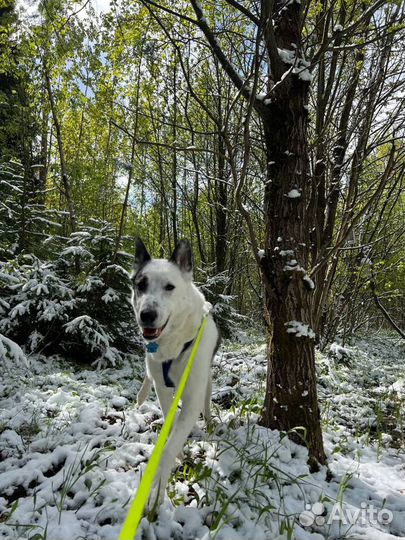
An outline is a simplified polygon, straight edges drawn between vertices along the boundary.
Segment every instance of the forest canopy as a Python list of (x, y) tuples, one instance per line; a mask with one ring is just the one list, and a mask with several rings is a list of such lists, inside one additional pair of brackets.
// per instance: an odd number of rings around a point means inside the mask
[[(249, 105), (232, 83), (195, 24), (191, 7), (181, 3), (181, 17), (171, 15), (171, 6), (157, 11), (151, 2), (111, 2), (111, 8), (102, 11), (90, 2), (78, 3), (48, 0), (31, 5), (5, 0), (0, 10), (1, 38), (0, 66), (1, 116), (0, 136), (1, 168), (1, 257), (4, 262), (31, 253), (43, 260), (56, 260), (70, 235), (96, 222), (102, 227), (111, 226), (111, 259), (122, 249), (132, 254), (134, 235), (142, 237), (156, 256), (166, 256), (180, 237), (189, 237), (193, 243), (197, 280), (213, 280), (212, 293), (233, 304), (239, 312), (261, 320), (262, 285), (242, 209), (246, 209), (260, 249), (264, 249), (264, 197), (266, 166), (262, 127), (253, 111), (250, 121), (249, 163), (241, 183), (240, 172), (244, 159), (244, 122)], [(326, 287), (317, 286), (316, 302), (322, 319), (318, 340), (332, 340), (337, 330), (349, 334), (363, 325), (390, 324), (383, 312), (403, 326), (404, 240), (403, 144), (404, 94), (401, 5), (393, 3), (336, 4), (327, 10), (321, 3), (311, 2), (306, 12), (303, 47), (311, 65), (307, 68), (312, 80), (308, 103), (310, 172), (324, 188), (311, 196), (326, 200), (312, 235), (312, 271), (328, 248)], [(255, 30), (252, 20), (226, 2), (209, 6), (206, 16), (217, 32), (223, 50), (242, 77), (252, 77)], [(259, 98), (268, 93), (264, 60), (254, 80)]]

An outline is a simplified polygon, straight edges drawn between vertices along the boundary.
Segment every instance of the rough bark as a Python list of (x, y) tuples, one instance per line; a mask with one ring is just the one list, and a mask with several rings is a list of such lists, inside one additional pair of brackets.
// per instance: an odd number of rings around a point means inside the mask
[[(266, 255), (262, 263), (265, 286), (265, 304), (269, 329), (267, 386), (262, 421), (263, 425), (288, 432), (293, 439), (307, 444), (312, 462), (325, 463), (316, 386), (314, 342), (312, 331), (311, 303), (310, 297), (313, 293), (308, 281), (304, 279), (308, 263), (308, 254), (310, 221), (306, 212), (308, 176), (307, 118), (308, 83), (293, 74), (290, 80), (271, 100), (268, 117), (264, 120), (268, 165), (268, 180), (265, 191)], [(309, 335), (300, 336), (294, 321), (301, 323)], [(292, 199), (286, 195), (292, 190), (297, 190), (301, 196)]]
[[(307, 212), (311, 187), (309, 175), (308, 142), (308, 105), (309, 83), (308, 76), (300, 74), (301, 19), (302, 13), (300, 4), (292, 3), (286, 7), (276, 2), (274, 8), (275, 39), (277, 48), (295, 52), (299, 70), (291, 70), (291, 65), (282, 62), (284, 77), (274, 86), (267, 104), (267, 113), (261, 114), (264, 128), (268, 167), (264, 201), (266, 246), (262, 266), (265, 288), (265, 305), (269, 331), (267, 386), (262, 421), (262, 425), (288, 432), (290, 437), (307, 445), (312, 467), (326, 462), (322, 436), (316, 384), (314, 334), (312, 330), (311, 303), (312, 288), (306, 274), (309, 262), (310, 231), (315, 217)], [(270, 51), (270, 63), (280, 69), (279, 58), (275, 64)], [(299, 196), (287, 196), (292, 193)]]

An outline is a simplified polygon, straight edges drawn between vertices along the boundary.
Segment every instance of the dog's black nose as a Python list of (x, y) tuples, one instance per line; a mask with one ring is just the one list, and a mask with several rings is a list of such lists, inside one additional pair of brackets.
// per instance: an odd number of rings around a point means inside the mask
[(142, 323), (147, 324), (152, 324), (155, 320), (157, 317), (157, 313), (155, 310), (147, 309), (142, 311), (141, 310), (140, 316)]

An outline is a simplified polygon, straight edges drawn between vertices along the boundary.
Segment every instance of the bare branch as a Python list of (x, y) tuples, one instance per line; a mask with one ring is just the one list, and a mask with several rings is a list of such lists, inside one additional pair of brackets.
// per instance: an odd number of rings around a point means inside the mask
[(227, 3), (235, 8), (247, 17), (255, 24), (260, 27), (260, 21), (251, 11), (246, 8), (241, 4), (235, 0), (226, 0)]
[(199, 4), (196, 0), (190, 0), (198, 21), (198, 25), (204, 34), (212, 49), (221, 64), (223, 68), (237, 88), (246, 99), (249, 100), (251, 96), (251, 91), (235, 69), (228, 58), (227, 58), (213, 32), (209, 26), (202, 10)]
[(190, 145), (185, 147), (162, 142), (143, 140), (136, 137), (131, 133), (123, 126), (117, 123), (114, 119), (110, 117), (110, 120), (113, 125), (121, 131), (125, 133), (130, 139), (135, 141), (136, 144), (142, 145), (146, 145), (162, 147), (177, 151), (190, 152), (194, 152), (213, 153), (213, 150), (205, 148), (198, 148), (194, 146)]
[(374, 301), (376, 305), (380, 310), (383, 314), (385, 318), (399, 335), (405, 340), (405, 333), (396, 323), (381, 302), (377, 294), (376, 289), (376, 284), (373, 278), (370, 282), (370, 289), (372, 293)]
[(183, 20), (196, 25), (199, 26), (198, 21), (189, 17), (188, 16), (173, 10), (163, 5), (153, 1), (154, 0), (141, 0), (143, 4), (151, 5), (171, 15), (173, 15), (179, 19)]

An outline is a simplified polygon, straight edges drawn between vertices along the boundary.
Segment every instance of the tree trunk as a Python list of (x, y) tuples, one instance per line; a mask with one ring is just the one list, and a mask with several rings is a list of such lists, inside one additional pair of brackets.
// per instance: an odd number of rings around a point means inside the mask
[(226, 266), (227, 246), (227, 213), (228, 197), (226, 177), (225, 150), (221, 134), (219, 134), (218, 137), (217, 147), (218, 161), (218, 172), (215, 180), (216, 194), (215, 208), (216, 218), (216, 236), (215, 251), (216, 273), (220, 273), (224, 271)]
[[(269, 332), (268, 341), (268, 374), (264, 408), (261, 421), (264, 426), (285, 431), (295, 440), (307, 444), (313, 470), (318, 462), (323, 464), (327, 461), (324, 453), (316, 386), (314, 339), (316, 334), (312, 331), (311, 302), (313, 284), (307, 275), (310, 247), (309, 233), (315, 219), (312, 212), (307, 212), (311, 189), (307, 141), (308, 101), (310, 74), (302, 50), (302, 26), (304, 10), (300, 2), (261, 1), (261, 19), (256, 24), (261, 27), (270, 65), (269, 93), (266, 99), (251, 96), (251, 87), (243, 81), (221, 49), (218, 41), (208, 25), (200, 4), (195, 0), (190, 0), (200, 26), (225, 71), (243, 96), (253, 104), (263, 123), (266, 150), (267, 168), (264, 202), (265, 224), (265, 254), (260, 260), (265, 290), (265, 306)], [(303, 430), (299, 436), (296, 428)]]
[[(177, 216), (177, 155), (175, 150), (172, 155), (172, 172), (171, 170), (172, 178), (171, 177), (172, 193), (171, 218), (172, 226), (172, 232), (174, 245), (177, 245), (178, 241)], [(173, 144), (177, 145), (177, 110), (178, 106), (177, 89), (177, 65), (175, 62), (173, 69), (173, 113), (172, 132)]]
[[(136, 149), (136, 143), (138, 131), (139, 117), (140, 80), (141, 81), (140, 75), (141, 71), (141, 62), (142, 58), (140, 58), (138, 63), (137, 84), (135, 100), (135, 108), (133, 126), (133, 133), (131, 145), (131, 150), (127, 184), (120, 218), (119, 229), (117, 235), (114, 252), (112, 260), (115, 263), (123, 234), (130, 191), (132, 185), (132, 181), (134, 173), (134, 165)], [(141, 208), (141, 215), (142, 213), (142, 206)]]
[(51, 85), (49, 74), (45, 65), (44, 66), (44, 74), (46, 85), (53, 121), (55, 128), (58, 146), (62, 180), (63, 188), (67, 203), (70, 221), (70, 227), (72, 232), (76, 231), (77, 225), (76, 214), (70, 181), (67, 172), (63, 142), (61, 133), (61, 129)]
[[(315, 334), (312, 329), (311, 305), (312, 285), (306, 273), (309, 264), (310, 230), (315, 217), (307, 212), (310, 193), (309, 164), (307, 138), (309, 84), (307, 78), (292, 72), (272, 89), (266, 113), (262, 113), (268, 166), (264, 205), (265, 213), (265, 256), (262, 261), (265, 290), (265, 309), (269, 327), (268, 344), (268, 363), (267, 386), (262, 420), (262, 424), (271, 428), (289, 432), (291, 438), (308, 446), (311, 466), (314, 470), (317, 463), (324, 464), (326, 460), (323, 445), (316, 385), (315, 358)], [(278, 20), (278, 47), (290, 50), (292, 43), (300, 44), (300, 5), (291, 6), (290, 17)], [(290, 67), (285, 64), (284, 71)]]
[(132, 183), (134, 164), (136, 147), (136, 143), (137, 123), (138, 114), (136, 112), (136, 118), (135, 122), (134, 135), (132, 139), (131, 150), (130, 162), (129, 167), (128, 178), (122, 209), (120, 219), (119, 228), (116, 239), (114, 253), (112, 258), (112, 262), (115, 263), (120, 245), (124, 230), (125, 220), (128, 204), (130, 190)]
[(39, 170), (38, 184), (38, 188), (36, 196), (36, 201), (40, 204), (45, 204), (45, 198), (46, 183), (48, 172), (48, 141), (49, 135), (48, 128), (49, 106), (46, 100), (46, 95), (45, 84), (42, 89), (41, 106), (42, 104), (41, 117), (41, 132), (40, 145), (39, 162), (41, 166)]
[(308, 190), (304, 187), (308, 182), (307, 117), (306, 107), (309, 85), (294, 75), (282, 92), (275, 97), (269, 107), (268, 121), (264, 120), (268, 167), (268, 180), (265, 191), (266, 255), (262, 264), (265, 286), (265, 308), (269, 326), (267, 387), (262, 422), (265, 426), (285, 431), (300, 429), (300, 433), (290, 433), (291, 437), (298, 442), (305, 440), (313, 462), (325, 463), (326, 459), (323, 447), (316, 384), (314, 341), (315, 335), (312, 330), (311, 303), (312, 288), (307, 276), (309, 233), (311, 222), (306, 212)]

